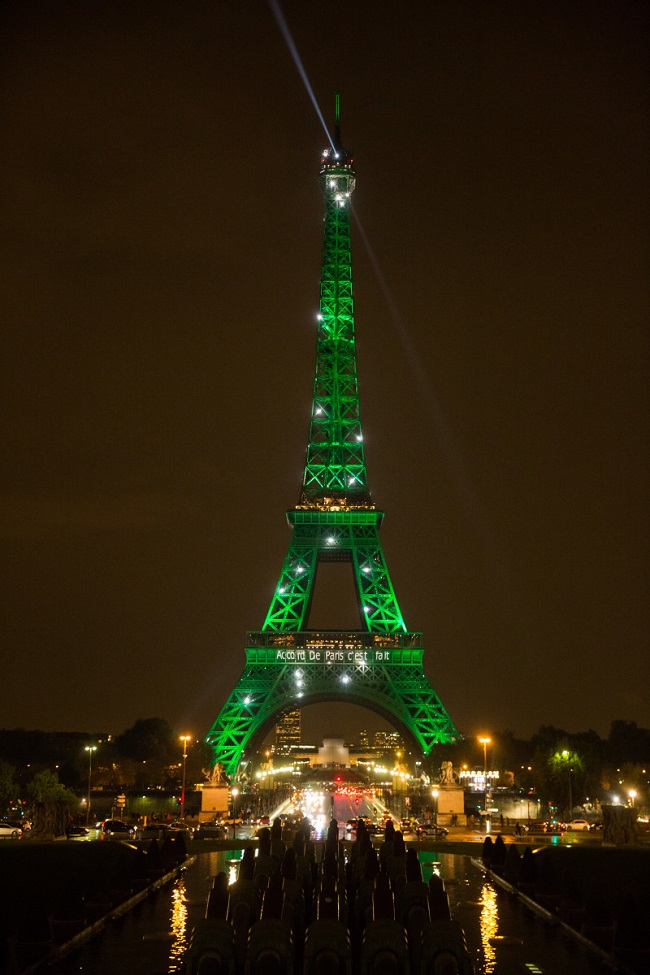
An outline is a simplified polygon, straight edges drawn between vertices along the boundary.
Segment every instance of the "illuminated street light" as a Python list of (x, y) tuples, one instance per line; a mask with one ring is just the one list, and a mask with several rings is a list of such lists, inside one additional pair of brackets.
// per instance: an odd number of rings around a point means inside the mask
[(187, 742), (191, 740), (191, 736), (187, 735), (183, 735), (179, 737), (183, 744), (183, 768), (182, 783), (181, 806), (181, 820), (184, 820), (185, 810), (186, 773)]
[(487, 813), (487, 745), (491, 743), (491, 737), (479, 737), (479, 742), (483, 745), (484, 757), (484, 809), (486, 833), (489, 828), (489, 821)]
[(88, 786), (87, 806), (86, 815), (86, 824), (88, 827), (90, 816), (91, 792), (92, 757), (92, 753), (97, 750), (97, 746), (85, 746), (85, 751), (87, 751), (89, 756)]
[(632, 789), (630, 790), (629, 790), (628, 794), (630, 798), (630, 803), (633, 808), (635, 806), (636, 790)]
[(237, 787), (233, 787), (231, 791), (232, 801), (232, 814), (233, 836), (233, 841), (236, 836), (236, 801), (239, 791)]
[[(573, 806), (572, 795), (572, 769), (569, 765), (569, 812), (568, 819), (572, 819), (572, 810)], [(562, 755), (565, 761), (569, 762), (570, 756), (570, 752), (567, 750), (563, 750)]]
[(432, 796), (434, 800), (434, 825), (437, 825), (438, 809), (438, 797), (439, 793), (437, 788), (432, 789)]

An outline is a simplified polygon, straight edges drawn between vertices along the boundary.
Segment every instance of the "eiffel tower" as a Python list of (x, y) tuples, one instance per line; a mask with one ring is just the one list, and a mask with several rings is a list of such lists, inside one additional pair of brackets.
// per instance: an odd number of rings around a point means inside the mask
[[(325, 200), (324, 236), (314, 385), (309, 438), (302, 489), (298, 504), (287, 512), (292, 537), (262, 630), (247, 633), (246, 666), (206, 738), (229, 778), (234, 779), (283, 712), (317, 702), (342, 701), (361, 705), (385, 717), (417, 751), (427, 754), (434, 744), (454, 741), (459, 735), (423, 670), (422, 633), (407, 631), (394, 592), (378, 534), (383, 515), (372, 502), (367, 479), (358, 392), (350, 240), (350, 203), (356, 177), (351, 154), (341, 144), (339, 101), (337, 93), (334, 140), (321, 159), (320, 184)], [(309, 630), (310, 609), (320, 562), (351, 562), (361, 628), (349, 632)]]

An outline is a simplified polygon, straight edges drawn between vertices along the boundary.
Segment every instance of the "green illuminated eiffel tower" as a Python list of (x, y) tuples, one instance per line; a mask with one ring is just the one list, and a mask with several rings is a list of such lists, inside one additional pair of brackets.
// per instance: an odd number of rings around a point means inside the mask
[[(387, 718), (417, 750), (428, 753), (434, 744), (454, 741), (458, 733), (422, 669), (422, 634), (407, 631), (396, 599), (378, 535), (383, 515), (372, 503), (368, 487), (359, 404), (355, 344), (350, 239), (350, 201), (356, 180), (352, 157), (341, 145), (338, 94), (333, 146), (323, 152), (319, 181), (325, 197), (324, 239), (314, 387), (309, 441), (300, 502), (286, 514), (293, 534), (262, 631), (247, 633), (246, 668), (214, 723), (206, 739), (228, 776), (234, 778), (283, 712), (316, 702), (341, 701), (359, 704)], [(352, 563), (361, 629), (347, 632), (309, 630), (309, 612), (319, 563), (332, 561)]]

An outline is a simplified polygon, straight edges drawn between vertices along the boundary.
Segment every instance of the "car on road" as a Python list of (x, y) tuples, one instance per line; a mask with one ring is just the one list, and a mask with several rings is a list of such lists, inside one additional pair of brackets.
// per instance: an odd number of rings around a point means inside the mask
[(104, 836), (110, 837), (115, 837), (119, 839), (135, 838), (136, 834), (136, 828), (121, 820), (113, 820), (105, 820), (103, 827)]
[(543, 822), (529, 822), (523, 826), (524, 831), (528, 833), (536, 833), (540, 832), (547, 833), (560, 833), (564, 827), (555, 822), (545, 821)]
[(19, 827), (6, 821), (0, 821), (0, 837), (2, 838), (19, 839), (23, 834), (22, 828)]
[(382, 831), (379, 826), (368, 817), (363, 816), (348, 820), (345, 827), (346, 833), (357, 833), (358, 823), (361, 818), (367, 831), (370, 835), (376, 835)]
[(227, 838), (228, 834), (227, 828), (215, 821), (205, 822), (200, 824), (195, 834), (197, 839), (223, 839)]
[(395, 827), (404, 834), (410, 833), (414, 833), (418, 824), (414, 820), (401, 819), (398, 826)]
[(574, 819), (568, 824), (567, 829), (574, 831), (588, 831), (590, 828), (590, 823), (585, 819)]
[(435, 824), (419, 824), (416, 831), (419, 838), (427, 836), (432, 837), (435, 839), (443, 839), (447, 837), (449, 831), (446, 827)]
[(383, 835), (385, 830), (380, 827), (377, 823), (371, 822), (366, 822), (365, 824), (367, 833), (370, 835)]

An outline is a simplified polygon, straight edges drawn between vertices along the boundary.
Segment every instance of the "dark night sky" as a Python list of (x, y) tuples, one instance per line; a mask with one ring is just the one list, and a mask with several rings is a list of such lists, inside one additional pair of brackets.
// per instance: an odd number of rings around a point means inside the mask
[[(261, 627), (289, 539), (284, 511), (298, 500), (311, 400), (323, 209), (317, 176), (325, 135), (268, 3), (11, 1), (2, 14), (0, 201), (2, 300), (2, 661), (0, 727), (120, 732), (140, 717), (165, 716), (177, 730), (205, 734), (243, 668), (244, 631)], [(319, 104), (330, 121), (335, 87), (343, 91), (343, 141), (354, 151), (358, 175), (353, 240), (357, 338), (366, 454), (374, 501), (387, 513), (381, 539), (408, 628), (424, 631), (426, 672), (463, 734), (509, 729), (526, 738), (544, 723), (607, 734), (611, 720), (625, 718), (650, 727), (648, 664), (648, 5), (643, 2), (467, 2), (355, 0), (344, 7), (289, 0), (282, 7)], [(307, 722), (308, 735), (384, 726), (372, 716), (329, 708)]]

